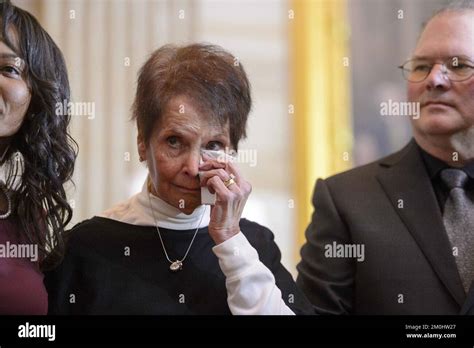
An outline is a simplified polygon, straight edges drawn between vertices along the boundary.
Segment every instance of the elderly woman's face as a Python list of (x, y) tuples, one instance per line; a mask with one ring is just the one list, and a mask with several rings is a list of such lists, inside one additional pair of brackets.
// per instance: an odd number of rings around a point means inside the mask
[(4, 139), (12, 136), (18, 131), (23, 121), (31, 99), (31, 94), (22, 73), (23, 66), (23, 62), (4, 42), (0, 41), (0, 138)]
[(223, 127), (213, 123), (208, 115), (204, 115), (200, 109), (194, 106), (192, 99), (182, 96), (174, 98), (169, 102), (160, 122), (153, 131), (147, 147), (139, 137), (138, 144), (140, 156), (147, 160), (150, 176), (153, 182), (153, 193), (171, 205), (176, 207), (187, 214), (192, 213), (196, 207), (201, 204), (201, 194), (199, 178), (200, 151), (204, 149), (211, 150), (224, 150), (230, 147), (229, 126)]

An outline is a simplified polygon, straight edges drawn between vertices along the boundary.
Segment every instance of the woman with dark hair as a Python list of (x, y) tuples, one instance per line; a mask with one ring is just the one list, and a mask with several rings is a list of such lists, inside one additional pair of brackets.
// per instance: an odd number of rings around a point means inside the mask
[(31, 14), (14, 6), (8, 1), (1, 1), (0, 6), (1, 27), (0, 48), (0, 159), (1, 171), (5, 179), (0, 185), (0, 314), (47, 314), (47, 294), (43, 284), (43, 276), (41, 270), (56, 263), (61, 259), (64, 248), (62, 235), (64, 228), (71, 218), (72, 210), (67, 201), (63, 186), (71, 177), (76, 156), (75, 143), (68, 134), (69, 114), (56, 114), (56, 103), (69, 101), (69, 86), (65, 63), (61, 52), (51, 38)]
[(50, 313), (57, 314), (278, 314), (311, 313), (311, 306), (297, 288), (290, 274), (280, 263), (281, 255), (270, 230), (240, 217), (252, 187), (242, 176), (235, 164), (226, 160), (229, 151), (237, 151), (239, 142), (245, 135), (248, 115), (251, 108), (250, 86), (242, 65), (230, 54), (218, 46), (194, 44), (182, 47), (167, 45), (154, 52), (140, 71), (134, 106), (134, 116), (138, 129), (137, 143), (140, 160), (146, 162), (149, 174), (141, 192), (101, 214), (83, 222), (72, 229), (68, 238), (68, 248), (63, 263), (47, 277), (50, 300)]

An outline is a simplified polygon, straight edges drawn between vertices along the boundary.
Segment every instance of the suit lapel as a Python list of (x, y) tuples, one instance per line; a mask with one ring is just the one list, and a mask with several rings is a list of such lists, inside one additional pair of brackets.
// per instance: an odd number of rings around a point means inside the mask
[[(466, 297), (444, 226), (435, 194), (431, 182), (416, 144), (413, 140), (400, 152), (381, 161), (380, 165), (385, 168), (376, 176), (393, 205), (395, 210), (419, 246), (425, 256), (442, 282), (461, 307)], [(403, 202), (403, 208), (399, 208), (400, 198)]]
[(472, 282), (468, 293), (467, 298), (461, 309), (460, 315), (474, 315), (474, 282)]

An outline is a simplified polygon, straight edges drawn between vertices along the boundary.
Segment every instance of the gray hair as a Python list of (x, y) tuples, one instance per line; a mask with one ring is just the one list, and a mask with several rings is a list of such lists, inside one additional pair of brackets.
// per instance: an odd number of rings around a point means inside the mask
[(422, 23), (421, 29), (418, 35), (417, 42), (419, 40), (424, 30), (430, 21), (439, 15), (448, 12), (458, 12), (460, 13), (470, 11), (474, 11), (474, 0), (451, 0), (450, 2), (435, 11), (427, 20)]
[(435, 17), (443, 13), (448, 12), (459, 12), (474, 11), (474, 0), (452, 0), (447, 4), (443, 6), (439, 9), (433, 14), (424, 22), (422, 26), (422, 31), (430, 21)]

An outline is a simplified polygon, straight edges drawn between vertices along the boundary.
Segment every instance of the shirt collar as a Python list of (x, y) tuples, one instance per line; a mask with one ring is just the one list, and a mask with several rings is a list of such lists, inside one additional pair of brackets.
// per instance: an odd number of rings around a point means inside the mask
[[(450, 168), (454, 168), (445, 162), (433, 156), (427, 152), (417, 144), (429, 175), (430, 179), (436, 178), (443, 169)], [(457, 169), (461, 169), (467, 173), (470, 179), (474, 179), (474, 161), (471, 161), (463, 167)]]

